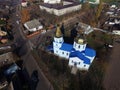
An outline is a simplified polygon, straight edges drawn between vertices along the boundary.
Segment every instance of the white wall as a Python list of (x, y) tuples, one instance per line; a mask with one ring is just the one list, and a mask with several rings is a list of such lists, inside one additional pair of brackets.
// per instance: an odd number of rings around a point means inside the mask
[(60, 50), (59, 56), (67, 59), (69, 58), (70, 52), (66, 51)]
[(39, 26), (37, 30), (43, 29), (43, 28), (42, 24), (41, 26)]
[(63, 37), (58, 37), (60, 38), (54, 37), (54, 41), (58, 43), (63, 43), (64, 41)]
[(81, 70), (88, 70), (90, 66), (91, 65), (85, 64), (84, 63), (84, 62), (77, 57), (71, 57), (69, 60), (69, 66), (74, 66), (74, 63), (77, 63), (76, 67)]
[(100, 0), (96, 0), (96, 2), (90, 2), (88, 3), (95, 4), (99, 4), (100, 2)]
[(62, 43), (53, 42), (53, 47), (58, 48), (60, 48), (62, 45)]
[(70, 54), (70, 52), (61, 50), (58, 48), (54, 47), (54, 54), (59, 56), (60, 57), (68, 59)]
[(55, 47), (52, 49), (54, 50), (54, 54), (59, 56), (60, 50), (59, 48)]
[(41, 26), (30, 29), (29, 28), (26, 23), (24, 25), (27, 29), (28, 30), (32, 32), (42, 29), (43, 29), (43, 28), (42, 24)]
[(120, 35), (120, 31), (118, 30), (113, 30), (113, 32), (111, 33), (118, 35)]
[(24, 7), (27, 7), (27, 2), (23, 2), (20, 4)]
[(54, 4), (59, 3), (62, 1), (60, 0), (44, 0), (44, 3)]
[(65, 1), (64, 0), (63, 5), (68, 5), (73, 3), (71, 2)]
[(75, 50), (80, 51), (80, 52), (85, 50), (86, 46), (86, 44), (79, 44), (75, 42), (74, 41), (73, 47)]
[(81, 9), (81, 5), (75, 5), (77, 6), (67, 7), (69, 8), (64, 8), (59, 10), (57, 9), (49, 8), (42, 6), (40, 6), (40, 9), (45, 10), (50, 13), (55, 15), (60, 16), (65, 14), (68, 13), (79, 10)]

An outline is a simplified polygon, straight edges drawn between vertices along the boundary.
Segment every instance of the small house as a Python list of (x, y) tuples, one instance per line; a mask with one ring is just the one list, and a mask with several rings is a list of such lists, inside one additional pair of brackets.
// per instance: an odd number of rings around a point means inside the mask
[(30, 21), (29, 21), (24, 24), (25, 27), (28, 31), (33, 32), (43, 29), (43, 25), (38, 21), (40, 20), (35, 19)]
[(26, 0), (22, 0), (21, 5), (23, 7), (27, 7), (28, 2)]

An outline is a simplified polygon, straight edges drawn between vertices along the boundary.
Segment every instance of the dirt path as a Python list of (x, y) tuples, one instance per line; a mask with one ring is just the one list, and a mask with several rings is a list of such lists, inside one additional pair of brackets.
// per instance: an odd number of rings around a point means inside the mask
[(120, 43), (116, 43), (115, 41), (114, 46), (112, 53), (110, 57), (110, 60), (109, 65), (106, 72), (104, 80), (104, 86), (106, 90), (120, 90)]

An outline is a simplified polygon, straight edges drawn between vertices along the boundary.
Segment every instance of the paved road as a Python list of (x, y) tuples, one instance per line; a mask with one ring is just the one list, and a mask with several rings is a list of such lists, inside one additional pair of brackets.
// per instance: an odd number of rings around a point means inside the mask
[(32, 56), (30, 52), (30, 49), (31, 47), (29, 43), (28, 39), (26, 39), (21, 29), (23, 29), (20, 27), (22, 26), (15, 22), (18, 21), (20, 19), (19, 12), (20, 11), (16, 10), (18, 12), (15, 12), (12, 16), (12, 23), (14, 26), (13, 32), (14, 34), (15, 40), (13, 41), (18, 43), (16, 44), (22, 46), (21, 50), (20, 51), (22, 54), (24, 51), (24, 55), (21, 56), (21, 60), (22, 58), (24, 62), (24, 66), (27, 70), (30, 76), (31, 76), (32, 72), (35, 70), (39, 71), (38, 72), (38, 76), (39, 80), (36, 90), (53, 90), (52, 86), (45, 76), (44, 75), (41, 70), (37, 64), (35, 60)]
[(33, 72), (35, 70), (39, 71), (38, 72), (39, 77), (37, 78), (39, 78), (39, 82), (37, 86), (36, 90), (53, 90), (51, 83), (49, 83), (49, 82), (42, 72), (41, 71), (41, 70), (36, 62), (36, 61), (29, 52), (28, 54), (27, 54), (23, 57), (21, 58), (25, 59), (24, 64), (24, 65), (28, 71), (31, 78), (32, 71)]
[(120, 90), (120, 43), (116, 43), (116, 41), (113, 46), (114, 46), (112, 53), (110, 57), (110, 61), (109, 66), (105, 75), (104, 82), (104, 86), (106, 90)]

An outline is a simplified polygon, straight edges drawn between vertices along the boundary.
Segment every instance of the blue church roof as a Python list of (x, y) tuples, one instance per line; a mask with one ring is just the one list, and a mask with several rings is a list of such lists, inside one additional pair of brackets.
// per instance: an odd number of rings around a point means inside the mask
[(59, 49), (62, 50), (66, 51), (71, 52), (72, 48), (73, 50), (73, 45), (65, 43), (63, 43), (61, 48)]
[(86, 47), (85, 51), (84, 52), (86, 56), (88, 56), (92, 57), (96, 56), (96, 54), (95, 50), (94, 50), (90, 48)]
[(53, 51), (53, 45), (49, 45), (46, 49), (46, 50), (51, 51)]
[(77, 57), (84, 61), (85, 64), (90, 64), (90, 59), (89, 59), (82, 54), (81, 52), (77, 51), (73, 52), (71, 52), (70, 57)]

